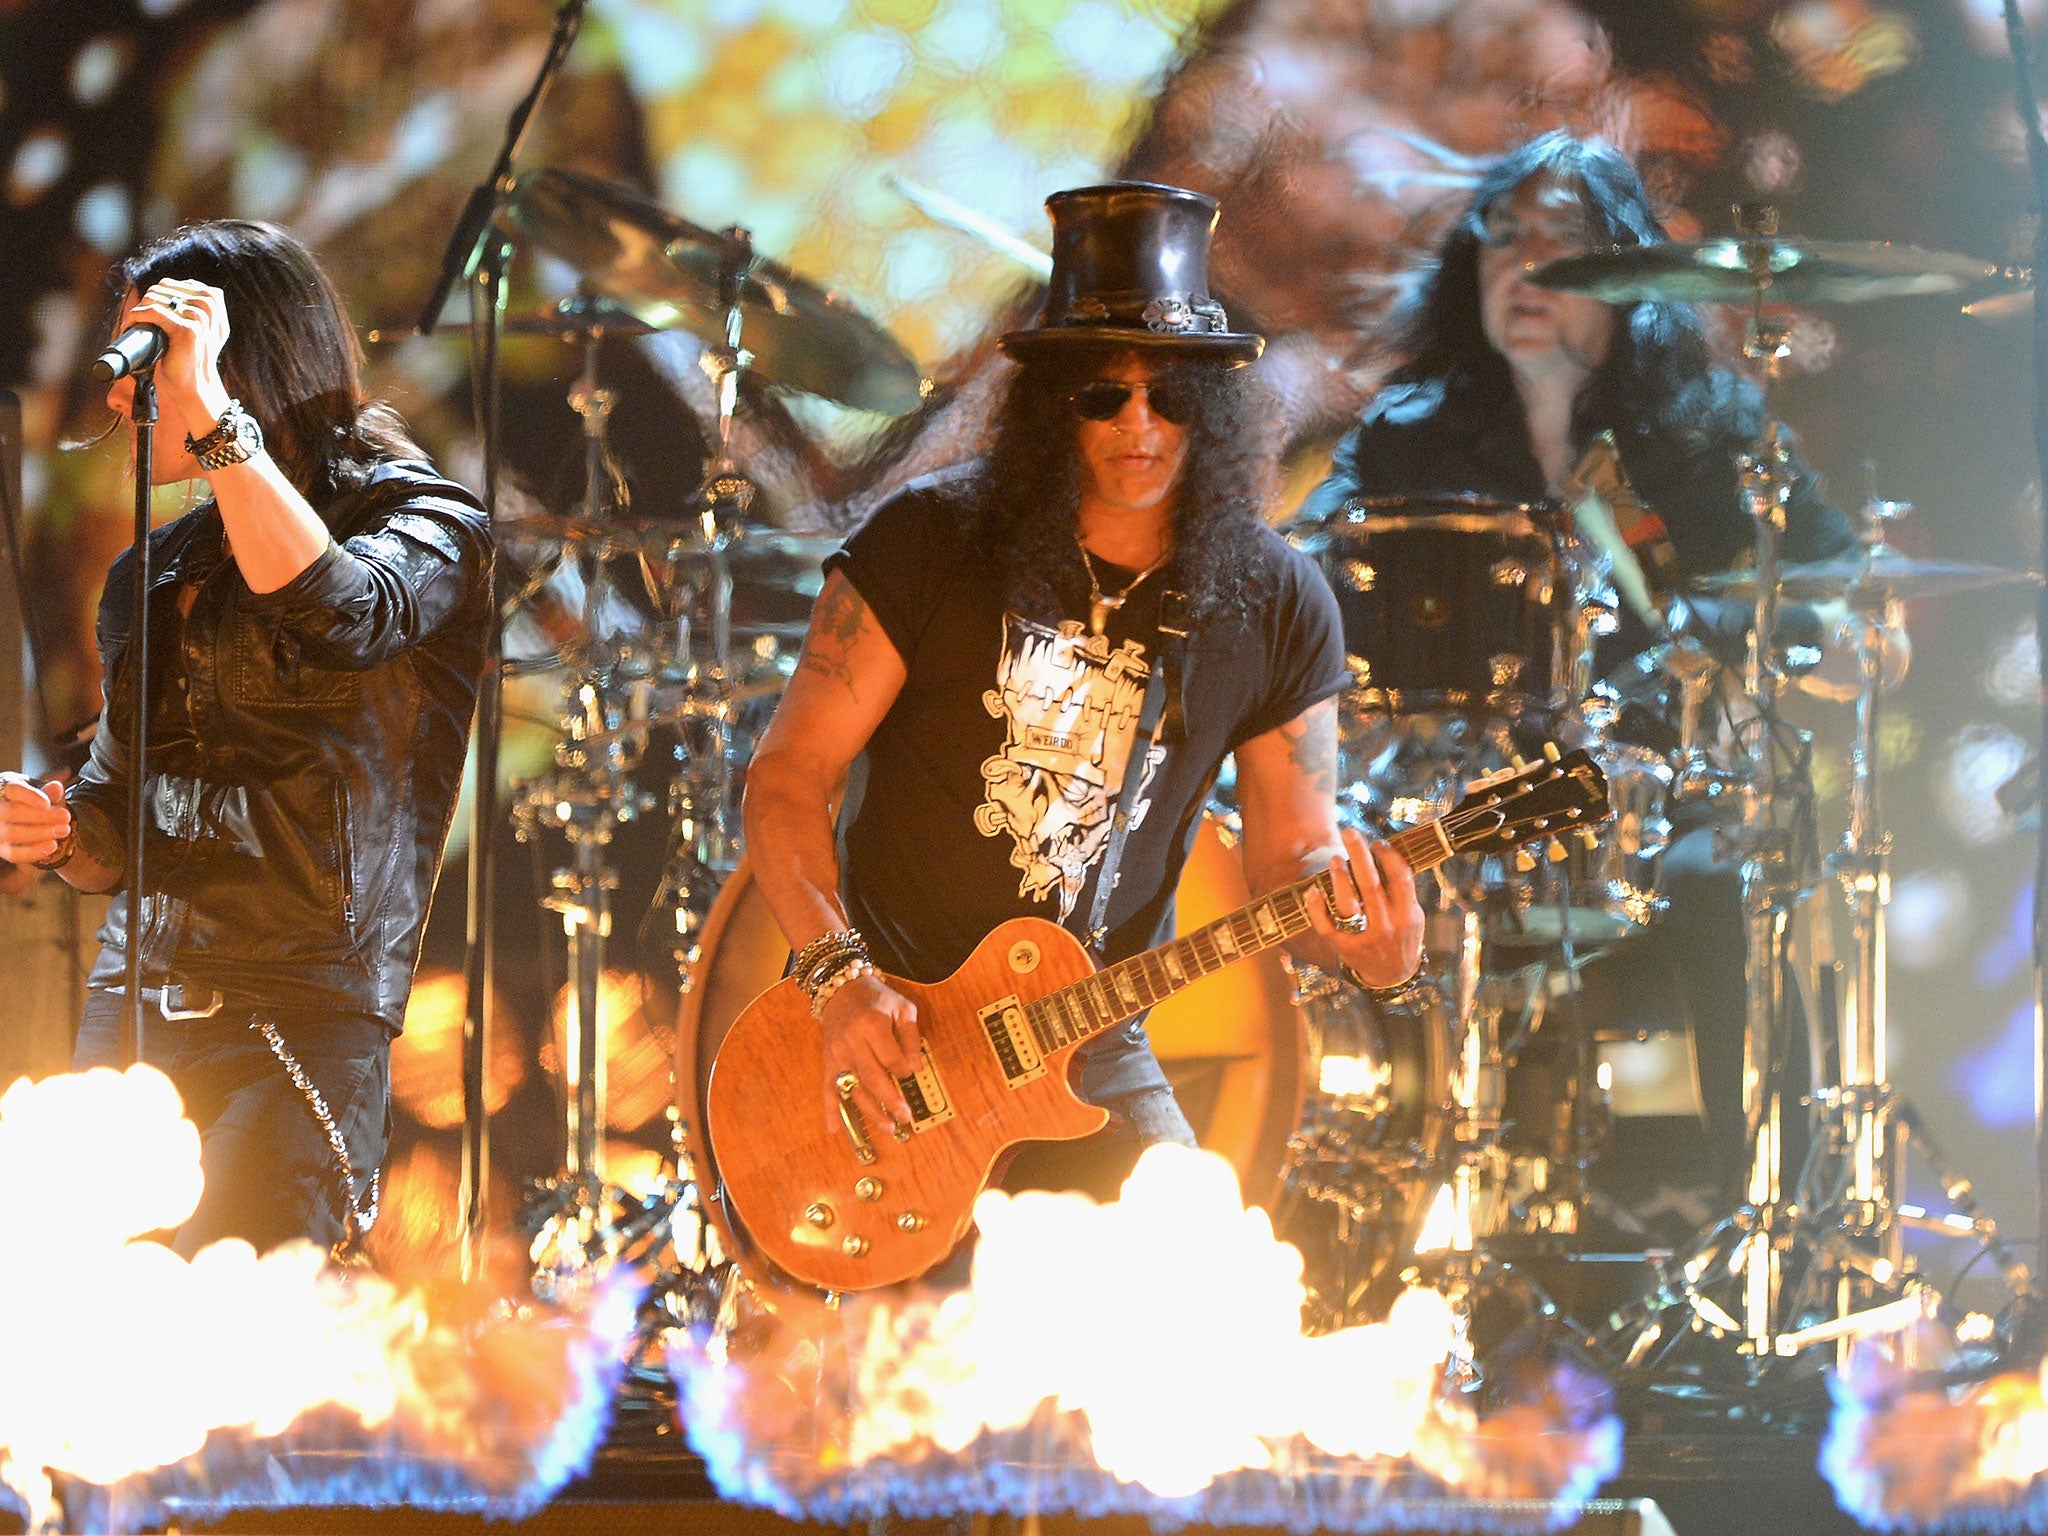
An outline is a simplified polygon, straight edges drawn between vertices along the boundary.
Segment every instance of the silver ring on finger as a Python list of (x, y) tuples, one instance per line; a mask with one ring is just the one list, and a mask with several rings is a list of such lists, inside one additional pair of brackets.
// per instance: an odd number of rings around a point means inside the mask
[(1363, 934), (1368, 931), (1371, 922), (1363, 912), (1349, 916), (1337, 916), (1333, 918), (1335, 926), (1342, 932), (1354, 935)]
[(859, 1079), (856, 1073), (848, 1070), (838, 1074), (834, 1080), (834, 1086), (840, 1099), (845, 1100), (850, 1099), (859, 1086)]

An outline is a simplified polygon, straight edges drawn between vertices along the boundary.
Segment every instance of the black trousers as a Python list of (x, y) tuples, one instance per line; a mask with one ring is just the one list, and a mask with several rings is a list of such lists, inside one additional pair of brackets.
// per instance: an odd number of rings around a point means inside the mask
[[(322, 1030), (320, 1021), (272, 1016), (312, 1084), (318, 1088), (347, 1150), (354, 1186), (348, 1193), (326, 1128), (254, 1023), (253, 1011), (231, 1004), (207, 1019), (167, 1020), (153, 1007), (144, 1008), (144, 1058), (168, 1076), (182, 1095), (186, 1115), (200, 1131), (205, 1188), (197, 1208), (174, 1236), (173, 1247), (184, 1257), (221, 1238), (243, 1238), (261, 1252), (297, 1237), (329, 1248), (344, 1237), (349, 1199), (366, 1206), (389, 1139), (389, 1041), (362, 1027)], [(120, 1047), (124, 996), (97, 991), (90, 994), (74, 1052), (74, 1069), (125, 1066)]]

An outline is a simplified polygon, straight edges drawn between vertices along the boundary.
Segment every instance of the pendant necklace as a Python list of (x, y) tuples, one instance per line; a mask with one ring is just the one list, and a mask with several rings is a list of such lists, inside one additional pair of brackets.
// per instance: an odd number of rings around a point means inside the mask
[(1082, 551), (1090, 585), (1090, 614), (1089, 625), (1091, 635), (1098, 638), (1104, 635), (1109, 616), (1121, 608), (1134, 590), (1149, 577), (1165, 565), (1171, 554), (1170, 550), (1128, 582), (1120, 592), (1112, 595), (1103, 593), (1094, 569), (1092, 555), (1083, 544)]

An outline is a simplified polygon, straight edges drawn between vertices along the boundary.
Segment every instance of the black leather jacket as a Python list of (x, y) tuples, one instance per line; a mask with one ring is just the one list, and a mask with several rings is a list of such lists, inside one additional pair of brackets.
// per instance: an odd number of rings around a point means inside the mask
[[(336, 541), (297, 579), (272, 594), (253, 594), (222, 550), (222, 521), (210, 503), (152, 535), (152, 719), (141, 931), (146, 985), (171, 980), (282, 1011), (375, 1017), (395, 1032), (401, 1025), (435, 876), (455, 805), (481, 667), (489, 605), (490, 531), (477, 499), (419, 462), (380, 465), (365, 485), (319, 508)], [(132, 669), (124, 664), (132, 623), (132, 553), (123, 553), (111, 571), (97, 617), (107, 702), (88, 764), (68, 793), (86, 852), (118, 867), (125, 853)], [(123, 891), (112, 903), (91, 985), (122, 984), (130, 896)], [(189, 613), (179, 624), (177, 590), (198, 585)]]

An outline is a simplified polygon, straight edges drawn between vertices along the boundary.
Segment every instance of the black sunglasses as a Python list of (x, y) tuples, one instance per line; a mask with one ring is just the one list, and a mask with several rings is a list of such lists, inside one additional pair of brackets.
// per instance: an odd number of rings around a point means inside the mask
[(1093, 381), (1075, 390), (1069, 397), (1075, 411), (1082, 418), (1100, 422), (1115, 419), (1138, 389), (1144, 391), (1150, 409), (1163, 420), (1174, 425), (1184, 424), (1194, 412), (1195, 402), (1192, 390), (1170, 379), (1133, 384), (1107, 379)]

